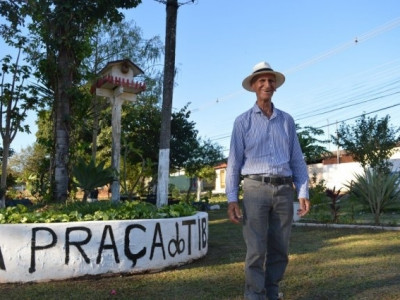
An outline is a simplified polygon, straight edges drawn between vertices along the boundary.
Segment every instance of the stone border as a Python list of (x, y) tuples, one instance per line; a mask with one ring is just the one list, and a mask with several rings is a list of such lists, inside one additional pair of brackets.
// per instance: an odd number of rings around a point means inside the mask
[(392, 226), (382, 226), (366, 225), (362, 225), (342, 224), (329, 224), (313, 223), (309, 223), (293, 222), (293, 226), (297, 226), (302, 227), (300, 226), (307, 227), (317, 227), (336, 228), (340, 228), (361, 229), (368, 229), (379, 230), (396, 231), (400, 231), (400, 227)]
[(109, 221), (97, 221), (56, 223), (4, 224), (0, 225), (0, 283), (35, 282), (67, 279), (77, 277), (110, 273), (133, 273), (156, 272), (171, 267), (185, 264), (205, 256), (208, 250), (208, 214), (204, 212), (199, 212), (193, 216), (177, 218)]

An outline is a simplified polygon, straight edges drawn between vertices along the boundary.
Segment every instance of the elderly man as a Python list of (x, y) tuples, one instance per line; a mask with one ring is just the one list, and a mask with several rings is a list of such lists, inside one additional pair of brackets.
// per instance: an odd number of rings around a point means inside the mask
[[(255, 65), (251, 74), (244, 79), (242, 85), (247, 90), (256, 94), (256, 102), (253, 107), (236, 118), (232, 132), (226, 179), (226, 191), (228, 202), (228, 216), (231, 222), (238, 224), (243, 219), (243, 234), (247, 249), (245, 264), (245, 299), (263, 299), (276, 300), (281, 298), (279, 291), (279, 283), (283, 277), (288, 261), (288, 249), (293, 217), (293, 204), (296, 188), (300, 206), (297, 214), (302, 217), (309, 212), (310, 204), (308, 197), (308, 172), (299, 143), (293, 118), (287, 113), (276, 108), (272, 101), (272, 97), (278, 87), (284, 83), (285, 78), (282, 73), (274, 71), (267, 62), (262, 62)], [(243, 176), (243, 217), (238, 202), (239, 185), (241, 180)]]

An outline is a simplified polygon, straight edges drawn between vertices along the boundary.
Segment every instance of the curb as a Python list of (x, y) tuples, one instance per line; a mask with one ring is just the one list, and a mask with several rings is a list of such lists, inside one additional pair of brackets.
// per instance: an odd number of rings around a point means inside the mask
[(309, 223), (305, 223), (295, 222), (294, 221), (293, 226), (304, 227), (317, 227), (334, 228), (338, 228), (363, 229), (383, 230), (390, 231), (400, 231), (400, 227), (390, 226), (381, 226), (365, 225), (361, 225), (341, 224), (329, 224)]

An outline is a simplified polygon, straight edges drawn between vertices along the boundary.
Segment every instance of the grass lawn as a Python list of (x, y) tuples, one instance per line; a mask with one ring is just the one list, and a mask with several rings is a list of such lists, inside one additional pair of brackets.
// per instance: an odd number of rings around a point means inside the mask
[[(377, 299), (381, 300), (400, 299), (400, 235), (398, 231), (385, 231), (294, 227), (291, 242), (289, 266), (282, 287), (286, 300), (337, 299)], [(221, 210), (209, 211), (209, 251), (205, 257), (186, 266), (153, 274), (100, 276), (55, 282), (24, 284), (0, 284), (0, 295), (6, 299), (177, 299), (242, 299), (244, 277), (243, 273), (245, 249), (240, 226), (229, 223), (226, 217), (226, 204), (221, 204)]]

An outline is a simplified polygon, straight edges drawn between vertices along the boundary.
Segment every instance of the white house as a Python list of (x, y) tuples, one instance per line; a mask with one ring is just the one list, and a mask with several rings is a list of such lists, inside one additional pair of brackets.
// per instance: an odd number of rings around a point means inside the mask
[(224, 194), (225, 192), (225, 179), (227, 163), (225, 162), (215, 166), (215, 168), (216, 176), (214, 189), (212, 191), (213, 194)]

